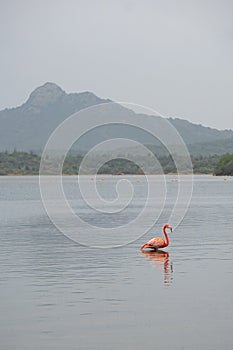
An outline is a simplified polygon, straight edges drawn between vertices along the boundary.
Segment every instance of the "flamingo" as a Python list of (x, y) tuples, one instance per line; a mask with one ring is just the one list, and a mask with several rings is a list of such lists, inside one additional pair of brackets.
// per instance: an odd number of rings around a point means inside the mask
[(169, 228), (172, 233), (172, 228), (169, 224), (165, 224), (163, 227), (163, 232), (166, 239), (165, 242), (163, 238), (157, 238), (157, 237), (150, 240), (148, 242), (141, 246), (141, 250), (143, 250), (145, 248), (149, 248), (155, 251), (159, 250), (158, 249), (167, 247), (169, 244), (169, 239), (168, 235), (166, 231)]

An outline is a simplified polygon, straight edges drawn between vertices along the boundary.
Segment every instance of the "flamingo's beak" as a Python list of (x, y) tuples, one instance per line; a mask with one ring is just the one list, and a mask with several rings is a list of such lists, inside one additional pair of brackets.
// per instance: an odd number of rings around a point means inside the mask
[(172, 233), (172, 227), (170, 226), (169, 228)]

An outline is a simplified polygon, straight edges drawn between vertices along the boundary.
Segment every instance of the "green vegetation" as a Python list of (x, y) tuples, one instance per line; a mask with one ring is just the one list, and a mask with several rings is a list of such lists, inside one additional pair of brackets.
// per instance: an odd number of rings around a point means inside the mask
[(214, 171), (214, 175), (220, 176), (222, 175), (229, 176), (233, 176), (233, 154), (228, 154), (221, 156), (216, 165)]
[(6, 152), (0, 152), (0, 175), (12, 175), (10, 174), (19, 175), (27, 175), (29, 174), (34, 175), (38, 174), (39, 170), (40, 158), (39, 156), (31, 152), (29, 153), (23, 152), (19, 152), (15, 151), (9, 154), (6, 150)]
[(206, 157), (202, 156), (198, 156), (194, 157), (194, 156), (191, 157), (193, 165), (193, 171), (194, 173), (205, 174), (213, 174), (215, 168), (217, 164), (220, 157), (221, 156), (215, 155), (213, 156), (208, 156)]
[[(4, 152), (0, 152), (0, 175), (38, 175), (40, 164), (40, 156), (31, 152), (30, 153), (13, 151), (12, 153)], [(233, 175), (233, 155), (226, 155), (221, 157), (216, 155), (214, 156), (204, 157), (202, 156), (192, 157), (193, 169), (194, 173), (222, 175)], [(109, 161), (103, 164), (98, 171), (99, 174), (142, 174), (143, 172), (141, 168), (137, 164), (145, 163), (145, 159), (140, 155), (135, 155), (132, 162), (123, 158), (123, 156)], [(82, 155), (69, 154), (66, 158), (63, 167), (63, 174), (72, 175), (78, 174), (80, 165), (82, 159)], [(158, 160), (165, 174), (170, 173), (176, 173), (176, 168), (173, 160), (171, 156), (159, 156)], [(155, 164), (153, 158), (148, 155), (148, 159), (146, 161), (148, 174), (156, 174), (161, 173), (161, 169)], [(48, 170), (48, 174), (53, 174), (52, 163), (51, 159), (47, 159)], [(104, 155), (99, 155), (100, 163), (104, 163), (100, 159), (104, 159)], [(184, 173), (190, 172), (185, 167), (185, 162), (183, 168)], [(88, 173), (94, 173), (90, 166)], [(60, 162), (58, 158), (56, 162)], [(182, 165), (182, 158), (180, 161)]]
[(107, 162), (102, 166), (101, 167), (98, 172), (100, 174), (114, 174), (118, 175), (123, 174), (143, 174), (143, 172), (139, 166), (131, 161), (127, 160), (128, 159), (116, 158), (118, 159), (114, 159)]

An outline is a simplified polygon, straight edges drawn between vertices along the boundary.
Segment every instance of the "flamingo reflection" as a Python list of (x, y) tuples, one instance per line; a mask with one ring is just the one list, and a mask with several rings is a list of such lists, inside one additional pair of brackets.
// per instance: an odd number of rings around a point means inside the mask
[(169, 253), (168, 252), (159, 250), (155, 251), (149, 251), (141, 250), (142, 253), (153, 263), (155, 267), (161, 270), (163, 269), (164, 277), (164, 284), (167, 285), (171, 284), (172, 283), (172, 279), (173, 267), (172, 263), (170, 263)]

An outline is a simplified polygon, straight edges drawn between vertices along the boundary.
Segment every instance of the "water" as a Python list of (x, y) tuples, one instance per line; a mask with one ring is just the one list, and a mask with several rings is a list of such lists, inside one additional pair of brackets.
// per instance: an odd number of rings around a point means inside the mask
[[(193, 198), (186, 217), (171, 236), (171, 244), (164, 253), (152, 253), (142, 254), (139, 249), (140, 245), (153, 236), (161, 235), (162, 217), (151, 232), (136, 242), (117, 249), (95, 249), (81, 246), (62, 235), (53, 225), (48, 218), (41, 203), (37, 177), (0, 177), (0, 211), (1, 215), (0, 232), (1, 237), (0, 250), (0, 331), (1, 349), (7, 350), (48, 349), (124, 350), (147, 349), (232, 349), (233, 343), (233, 225), (232, 221), (233, 207), (233, 180), (206, 176), (195, 176)], [(75, 179), (67, 176), (67, 190), (75, 204)], [(103, 194), (109, 185), (109, 177), (102, 177), (101, 187)], [(81, 215), (88, 217), (88, 207), (84, 207)], [(89, 215), (94, 221), (102, 220), (100, 216)], [(175, 186), (171, 179), (169, 191)], [(144, 187), (138, 183), (138, 193)]]

